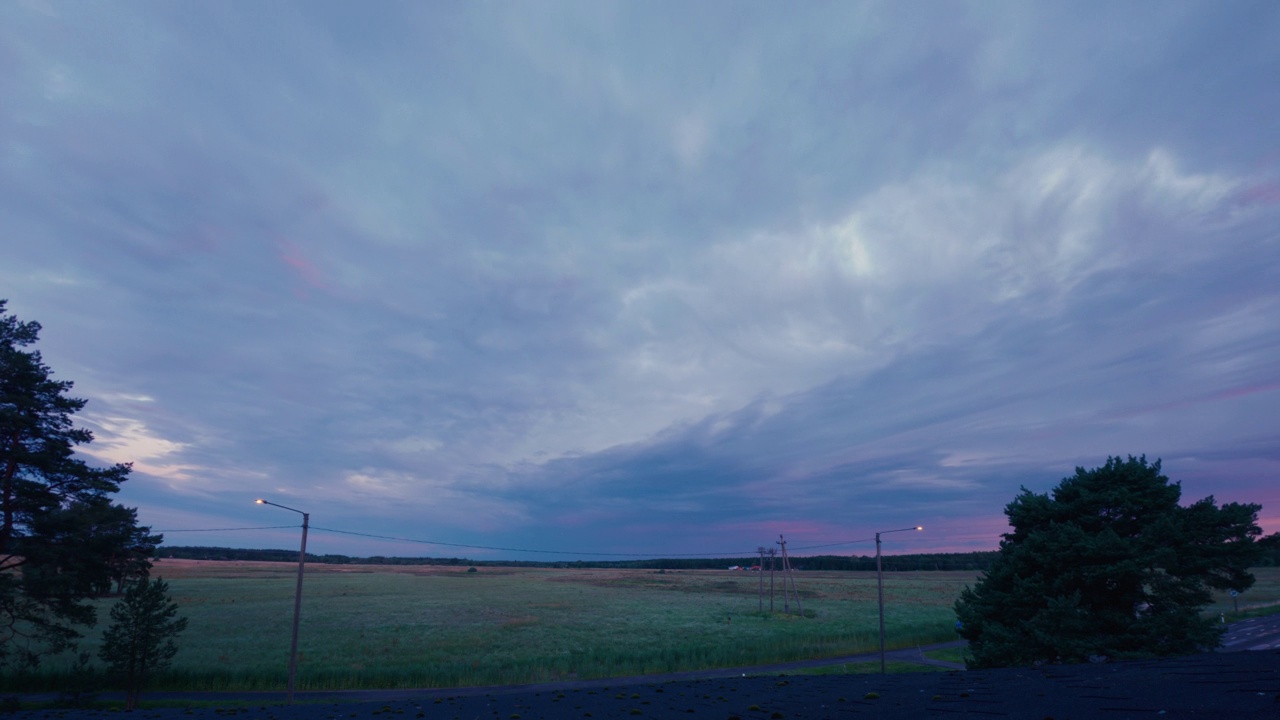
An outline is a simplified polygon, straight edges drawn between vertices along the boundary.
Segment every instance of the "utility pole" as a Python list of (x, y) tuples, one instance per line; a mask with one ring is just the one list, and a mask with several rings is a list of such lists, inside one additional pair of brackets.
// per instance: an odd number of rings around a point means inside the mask
[[(786, 550), (786, 542), (781, 534), (780, 539), (778, 543), (781, 547), (784, 576), (784, 607), (787, 596), (787, 579), (790, 578), (791, 582), (791, 589), (794, 593), (797, 601), (798, 610), (799, 614), (803, 615), (803, 610), (799, 594), (789, 562), (789, 559)], [(787, 611), (789, 615), (789, 609)]]
[(295, 682), (297, 666), (297, 653), (300, 614), (307, 538), (309, 526), (309, 513), (258, 498), (255, 503), (273, 506), (292, 511), (303, 516), (302, 524), (301, 543), (298, 564), (292, 631), (292, 636), (287, 688), (287, 704), (292, 705), (294, 700)]
[(771, 547), (767, 550), (770, 557), (770, 568), (769, 572), (770, 578), (770, 613), (774, 613), (774, 579), (775, 561), (776, 549)]
[(759, 585), (759, 591), (758, 595), (759, 601), (759, 611), (763, 614), (763, 583), (765, 546), (758, 546), (757, 550), (760, 557), (760, 562), (758, 563)]
[(784, 613), (790, 615), (789, 606), (789, 595), (787, 587), (787, 577), (788, 573), (785, 549), (785, 541), (780, 533), (780, 540), (775, 543), (782, 546), (782, 558), (784, 601)]
[(924, 530), (921, 525), (910, 528), (875, 532), (877, 584), (878, 590), (880, 650), (881, 662), (881, 674), (885, 674), (886, 670), (885, 634), (884, 607), (883, 576), (881, 554), (881, 535), (895, 532), (916, 531)]

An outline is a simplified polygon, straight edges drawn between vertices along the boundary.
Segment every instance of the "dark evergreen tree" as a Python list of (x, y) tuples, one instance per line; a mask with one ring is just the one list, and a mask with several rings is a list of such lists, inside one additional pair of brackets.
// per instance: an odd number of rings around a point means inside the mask
[(156, 547), (164, 536), (150, 534), (150, 528), (136, 525), (136, 510), (112, 503), (106, 496), (73, 501), (66, 507), (43, 514), (32, 521), (33, 536), (42, 540), (35, 552), (42, 561), (25, 567), (29, 591), (41, 589), (46, 595), (53, 586), (61, 586), (61, 594), (73, 593), (85, 596), (100, 596), (112, 593), (122, 593), (127, 582), (148, 576)]
[(1257, 515), (1260, 505), (1230, 503), (1218, 508), (1212, 496), (1185, 507), (1179, 504), (1181, 487), (1161, 474), (1161, 463), (1131, 456), (1126, 460), (1109, 458), (1104, 466), (1091, 470), (1079, 468), (1048, 494), (1037, 494), (1024, 489), (1005, 509), (1013, 532), (1003, 535), (997, 560), (973, 588), (965, 588), (955, 606), (963, 637), (970, 641), (971, 668), (1029, 665), (1038, 662), (1082, 662), (1092, 657), (1129, 658), (1192, 653), (1217, 646), (1221, 630), (1215, 620), (1201, 616), (1200, 610), (1211, 601), (1211, 590), (1246, 590), (1254, 581), (1247, 569), (1259, 556)]
[(126, 688), (126, 710), (134, 710), (142, 690), (151, 676), (167, 668), (178, 651), (176, 636), (186, 629), (188, 621), (183, 617), (177, 617), (178, 607), (168, 596), (168, 585), (161, 578), (139, 580), (128, 588), (124, 597), (114, 605), (110, 613), (112, 623), (104, 633), (99, 655), (105, 661), (112, 676)]
[(1276, 566), (1280, 566), (1280, 531), (1261, 538), (1258, 542), (1262, 549), (1262, 557), (1259, 564), (1272, 567)]
[(131, 470), (127, 464), (95, 469), (75, 456), (76, 447), (93, 441), (90, 431), (75, 426), (71, 417), (85, 406), (84, 400), (67, 396), (73, 383), (54, 379), (38, 351), (25, 349), (37, 342), (40, 324), (21, 321), (5, 312), (6, 302), (0, 299), (0, 668), (13, 662), (35, 665), (42, 654), (66, 650), (81, 636), (78, 628), (93, 624), (96, 614), (87, 601), (121, 573), (142, 574), (139, 564), (126, 562), (131, 547), (143, 552), (138, 533), (152, 539), (147, 528), (138, 528), (132, 511), (111, 504), (110, 498)]

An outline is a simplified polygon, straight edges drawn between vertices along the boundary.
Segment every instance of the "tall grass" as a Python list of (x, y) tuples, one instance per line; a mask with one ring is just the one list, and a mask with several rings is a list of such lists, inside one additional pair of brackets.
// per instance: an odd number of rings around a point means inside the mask
[[(299, 643), (299, 689), (445, 687), (583, 679), (762, 664), (870, 652), (879, 647), (874, 573), (801, 573), (798, 582), (809, 619), (783, 615), (780, 589), (769, 614), (766, 582), (765, 613), (759, 611), (757, 574), (725, 571), (556, 570), (487, 568), (472, 574), (461, 568), (420, 567), (308, 566)], [(281, 563), (208, 563), (170, 560), (158, 563), (154, 572), (169, 581), (172, 596), (190, 622), (171, 670), (156, 680), (153, 689), (232, 690), (280, 689), (284, 685), (290, 641), (296, 567)], [(889, 647), (902, 647), (954, 639), (952, 601), (973, 573), (903, 573), (885, 575), (886, 625)], [(53, 661), (37, 675), (3, 679), (6, 689), (55, 689), (66, 682), (68, 663)]]

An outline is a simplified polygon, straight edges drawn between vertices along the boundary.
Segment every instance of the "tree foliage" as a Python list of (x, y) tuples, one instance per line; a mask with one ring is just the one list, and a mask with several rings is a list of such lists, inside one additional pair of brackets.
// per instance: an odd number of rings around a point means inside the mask
[(1275, 567), (1280, 565), (1280, 532), (1276, 532), (1262, 538), (1258, 542), (1261, 549), (1262, 555), (1258, 564), (1262, 566)]
[(72, 417), (87, 401), (67, 395), (73, 383), (55, 379), (38, 351), (27, 349), (37, 341), (41, 325), (5, 314), (6, 301), (0, 299), (0, 667), (13, 662), (35, 665), (42, 654), (65, 651), (81, 636), (78, 627), (94, 624), (95, 612), (87, 600), (130, 577), (146, 575), (152, 550), (161, 539), (136, 523), (136, 511), (113, 504), (110, 499), (131, 470), (126, 463), (95, 469), (76, 456), (76, 447), (93, 441), (90, 431), (75, 426)]
[(1025, 665), (1043, 661), (1081, 662), (1093, 657), (1126, 658), (1184, 654), (1218, 646), (1221, 630), (1213, 620), (1201, 616), (1200, 610), (1211, 601), (1211, 590), (1246, 590), (1254, 581), (1247, 569), (1259, 556), (1257, 515), (1260, 505), (1231, 503), (1218, 507), (1211, 496), (1187, 506), (1180, 505), (1181, 487), (1161, 474), (1161, 463), (1131, 456), (1126, 460), (1109, 457), (1104, 466), (1091, 470), (1079, 468), (1047, 495), (1023, 490), (1005, 509), (1013, 531), (1004, 535), (995, 565), (971, 588), (965, 588), (955, 606), (963, 637), (970, 641), (971, 668)]
[(156, 673), (166, 669), (178, 651), (176, 636), (186, 629), (187, 618), (177, 617), (178, 607), (168, 596), (168, 585), (161, 578), (152, 580), (142, 579), (131, 585), (122, 599), (113, 606), (110, 613), (112, 623), (104, 633), (99, 655), (108, 666), (109, 672), (124, 684), (126, 692), (126, 709), (131, 710), (136, 708), (138, 698), (147, 681)]

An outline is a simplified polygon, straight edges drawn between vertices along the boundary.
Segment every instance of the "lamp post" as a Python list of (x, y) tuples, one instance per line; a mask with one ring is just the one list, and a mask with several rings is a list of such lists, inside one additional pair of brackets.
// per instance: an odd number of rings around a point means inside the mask
[(919, 531), (923, 529), (920, 525), (916, 527), (885, 531), (875, 532), (879, 616), (880, 656), (882, 674), (886, 673), (885, 642), (884, 603), (881, 552), (881, 535), (895, 532), (914, 531)]
[(307, 536), (309, 525), (309, 513), (261, 499), (256, 499), (257, 504), (269, 505), (298, 513), (303, 516), (301, 546), (298, 564), (297, 580), (292, 631), (292, 637), (288, 678), (287, 701), (290, 706), (293, 702), (297, 662), (297, 650), (301, 600)]

